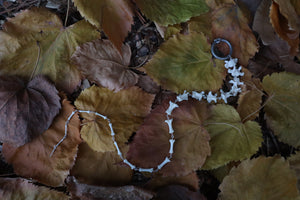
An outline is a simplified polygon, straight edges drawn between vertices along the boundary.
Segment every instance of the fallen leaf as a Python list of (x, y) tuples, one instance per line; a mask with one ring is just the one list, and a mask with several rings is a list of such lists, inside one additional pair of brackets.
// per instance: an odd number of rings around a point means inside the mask
[[(75, 102), (77, 109), (95, 111), (109, 118), (112, 124), (115, 134), (115, 138), (120, 147), (124, 146), (133, 132), (137, 130), (139, 126), (143, 122), (144, 118), (150, 111), (154, 96), (143, 91), (137, 87), (132, 87), (115, 93), (105, 88), (101, 88), (96, 86), (92, 86), (82, 92)], [(82, 113), (80, 117), (84, 118), (83, 124), (84, 124), (81, 130), (81, 136), (89, 145), (93, 150), (101, 152), (111, 151), (115, 151), (115, 147), (110, 133), (111, 133), (110, 129), (106, 120), (91, 114)]]
[(269, 14), (271, 12), (269, 12), (272, 2), (272, 0), (262, 0), (262, 1), (257, 10), (254, 17), (253, 24), (253, 30), (257, 32), (259, 35), (264, 45), (269, 45), (273, 43), (277, 36), (276, 37), (276, 33), (274, 30), (270, 21)]
[(204, 123), (207, 130), (211, 137), (210, 145), (212, 151), (211, 156), (208, 156), (202, 169), (214, 169), (222, 166), (232, 161), (237, 161), (245, 159), (255, 154), (263, 141), (261, 129), (258, 123), (253, 121), (242, 122), (240, 117), (237, 111), (231, 106), (223, 104), (219, 104), (213, 107), (213, 108), (211, 117), (207, 119)]
[(98, 39), (91, 42), (86, 43), (79, 47), (72, 56), (71, 59), (73, 63), (77, 65), (82, 74), (90, 81), (107, 88), (111, 90), (119, 91), (119, 90), (127, 88), (134, 85), (138, 82), (138, 75), (131, 71), (129, 67), (131, 55), (131, 51), (128, 45), (122, 45), (121, 55), (119, 52), (113, 45), (109, 40), (102, 40)]
[(295, 18), (299, 18), (298, 17), (296, 13), (295, 10), (290, 3), (290, 1), (284, 1), (274, 0), (271, 6), (270, 13), (270, 17), (271, 23), (274, 29), (279, 36), (286, 41), (287, 41), (290, 47), (290, 54), (292, 55), (296, 55), (296, 54), (299, 50), (299, 42), (300, 24), (300, 20), (296, 19), (296, 20), (298, 24), (294, 26), (295, 21), (294, 23)]
[[(28, 78), (33, 74), (42, 74), (47, 75), (50, 79), (56, 83), (57, 88), (64, 90), (65, 92), (72, 93), (80, 82), (80, 74), (76, 67), (70, 63), (69, 58), (75, 50), (77, 46), (85, 42), (90, 41), (99, 37), (99, 32), (97, 32), (96, 28), (84, 21), (80, 21), (66, 28), (64, 28), (61, 21), (58, 16), (43, 8), (31, 8), (33, 9), (23, 11), (3, 24), (3, 31), (0, 32), (0, 41), (3, 41), (2, 46), (0, 59), (0, 75), (17, 75)], [(5, 40), (1, 38), (8, 34), (13, 36), (15, 44), (10, 48), (11, 40)]]
[(207, 41), (206, 37), (202, 34), (194, 33), (187, 35), (177, 35), (167, 41), (160, 46), (160, 48), (150, 61), (146, 64), (145, 68), (149, 76), (156, 82), (163, 86), (163, 88), (171, 90), (181, 94), (185, 90), (189, 91), (198, 90), (217, 90), (222, 86), (226, 73), (223, 64), (225, 62), (215, 59), (213, 59), (210, 51), (210, 45)]
[(52, 152), (53, 148), (63, 137), (65, 133), (65, 124), (68, 118), (74, 110), (74, 108), (67, 99), (62, 99), (62, 109), (59, 114), (54, 120), (50, 128), (41, 135), (32, 141), (18, 148), (5, 143), (3, 145), (3, 156), (7, 162), (13, 165), (14, 171), (15, 173), (24, 177), (36, 179), (41, 183), (54, 187), (62, 186), (66, 177), (68, 176), (70, 170), (74, 164), (77, 153), (78, 145), (82, 141), (79, 133), (80, 125), (80, 121), (77, 114), (73, 117), (68, 125), (68, 133), (67, 137), (57, 148), (52, 157), (50, 157), (50, 153)]
[(210, 171), (211, 174), (221, 183), (222, 183), (224, 178), (228, 175), (233, 167), (237, 167), (240, 163), (240, 161), (238, 162), (231, 162), (218, 168), (211, 170)]
[(72, 199), (89, 200), (96, 200), (103, 199), (118, 200), (122, 199), (123, 200), (147, 200), (151, 199), (154, 195), (152, 192), (145, 190), (135, 186), (130, 185), (118, 187), (110, 187), (96, 186), (79, 183), (78, 182), (74, 177), (70, 177), (69, 176), (67, 185), (68, 187), (68, 191), (71, 193)]
[(10, 143), (16, 146), (21, 146), (37, 137), (49, 128), (54, 118), (58, 113), (61, 107), (58, 92), (53, 84), (48, 79), (43, 76), (37, 76), (27, 83), (24, 82), (21, 78), (14, 76), (0, 76), (0, 92), (1, 96), (0, 101), (0, 140), (6, 143)]
[[(179, 107), (174, 110), (170, 118), (173, 118), (173, 124), (175, 140), (174, 147), (174, 153), (170, 162), (163, 167), (159, 172), (163, 174), (163, 176), (184, 176), (200, 168), (203, 164), (207, 156), (210, 155), (209, 136), (202, 124), (203, 120), (207, 117), (208, 112), (207, 103), (195, 100), (192, 100), (179, 103)], [(133, 140), (130, 144), (130, 148), (127, 154), (127, 159), (137, 166), (145, 168), (154, 168), (162, 162), (168, 154), (169, 150), (169, 142), (170, 136), (168, 126), (164, 120), (167, 120), (165, 111), (169, 108), (169, 101), (167, 101), (153, 109), (135, 135)]]
[(291, 155), (288, 159), (289, 164), (291, 169), (295, 172), (297, 179), (297, 187), (299, 191), (300, 189), (300, 154), (298, 150), (296, 153), (296, 154)]
[(118, 186), (127, 184), (130, 182), (133, 172), (129, 167), (119, 164), (123, 162), (116, 151), (106, 152), (97, 152), (91, 149), (87, 143), (81, 143), (79, 147), (78, 153), (75, 164), (71, 171), (71, 175), (76, 177), (80, 182), (93, 185), (111, 185)]
[(295, 200), (299, 198), (298, 191), (296, 185), (297, 181), (296, 177), (294, 173), (289, 167), (288, 162), (284, 160), (284, 158), (278, 156), (266, 158), (262, 156), (251, 160), (246, 160), (241, 163), (238, 167), (231, 170), (229, 175), (225, 177), (223, 181), (219, 187), (221, 191), (219, 198), (222, 200), (229, 200), (236, 199), (251, 200), (255, 199), (266, 200)]
[(206, 4), (212, 9), (213, 9), (223, 4), (233, 4), (235, 3), (234, 0), (205, 0)]
[(189, 31), (194, 32), (200, 33), (202, 32), (208, 38), (211, 43), (213, 39), (211, 29), (211, 12), (206, 12), (208, 13), (204, 13), (199, 16), (191, 18), (188, 22)]
[(197, 191), (199, 188), (199, 180), (196, 172), (193, 172), (185, 176), (169, 176), (165, 177), (157, 175), (151, 178), (151, 180), (144, 186), (148, 189), (155, 190), (155, 191), (162, 187), (165, 187), (172, 184), (181, 185), (189, 188), (194, 191)]
[(131, 29), (131, 25), (133, 24), (133, 20), (134, 12), (133, 5), (130, 0), (86, 0), (73, 0), (75, 5), (83, 17), (91, 23), (99, 28), (103, 29), (105, 33), (112, 42), (117, 48), (117, 49), (121, 50), (123, 42), (126, 37)]
[(262, 83), (264, 89), (268, 95), (267, 103), (264, 108), (266, 118), (268, 126), (271, 127), (274, 132), (278, 137), (279, 140), (295, 147), (300, 147), (300, 137), (299, 135), (300, 125), (299, 121), (300, 117), (300, 108), (298, 103), (300, 100), (300, 76), (291, 73), (283, 72), (280, 73), (274, 73), (270, 76), (265, 76)]
[(145, 15), (150, 19), (164, 26), (166, 26), (172, 24), (176, 24), (182, 22), (188, 21), (191, 17), (197, 16), (203, 13), (208, 11), (208, 8), (206, 4), (203, 0), (189, 0), (185, 1), (179, 0), (168, 1), (152, 0), (135, 0), (138, 6)]
[(28, 181), (28, 180), (20, 178), (0, 178), (0, 198), (3, 200), (14, 200), (33, 199), (54, 200), (68, 200), (69, 198), (66, 194), (53, 190), (50, 189), (43, 186), (37, 186)]
[(248, 90), (244, 92), (242, 92), (239, 96), (238, 102), (237, 111), (239, 114), (242, 121), (243, 122), (245, 122), (249, 120), (253, 120), (257, 117), (258, 117), (260, 111), (262, 100), (263, 92), (256, 88), (251, 89), (253, 90)]
[(237, 5), (231, 4), (224, 4), (214, 9), (212, 13), (212, 33), (215, 38), (223, 38), (227, 40), (231, 43), (233, 50), (232, 57), (239, 59), (239, 63), (244, 66), (247, 66), (249, 59), (253, 57), (258, 50), (258, 44), (254, 35), (252, 31), (248, 25), (248, 20), (243, 14), (243, 13)]
[(198, 191), (197, 192), (191, 191), (187, 188), (183, 186), (177, 185), (170, 185), (160, 189), (157, 194), (153, 200), (163, 200), (167, 199), (178, 200), (206, 200), (206, 197), (203, 195)]
[(135, 85), (141, 88), (148, 93), (155, 94), (159, 92), (161, 88), (148, 76), (146, 75), (139, 75), (138, 83)]

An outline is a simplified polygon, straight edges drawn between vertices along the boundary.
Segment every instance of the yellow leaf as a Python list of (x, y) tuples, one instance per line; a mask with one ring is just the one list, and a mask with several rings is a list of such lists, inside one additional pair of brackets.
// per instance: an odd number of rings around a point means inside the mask
[(150, 61), (150, 62), (146, 64), (145, 68), (149, 76), (165, 88), (181, 94), (184, 90), (190, 91), (197, 90), (218, 90), (222, 85), (226, 73), (223, 64), (225, 62), (215, 59), (213, 59), (210, 51), (210, 45), (207, 41), (207, 38), (202, 34), (192, 33), (188, 35), (177, 35), (162, 44), (160, 48)]
[(134, 13), (133, 5), (130, 0), (73, 0), (75, 5), (83, 17), (91, 23), (99, 28), (102, 28), (114, 45), (121, 51), (122, 44), (128, 33), (131, 29), (131, 24), (132, 26)]
[[(77, 109), (95, 111), (109, 118), (112, 124), (116, 136), (115, 137), (120, 147), (125, 145), (132, 133), (137, 130), (140, 124), (143, 122), (144, 118), (150, 111), (154, 95), (149, 94), (136, 87), (132, 87), (115, 93), (105, 88), (101, 88), (96, 86), (92, 86), (82, 92), (75, 102)], [(84, 126), (82, 127), (81, 134), (82, 138), (88, 143), (93, 150), (101, 152), (111, 151), (115, 151), (115, 147), (111, 136), (107, 121), (95, 116), (94, 114), (88, 114), (84, 113), (80, 115), (85, 119), (83, 122)]]
[(221, 191), (219, 198), (222, 200), (231, 200), (235, 199), (252, 200), (294, 200), (298, 199), (299, 197), (298, 191), (296, 186), (297, 182), (296, 177), (294, 173), (289, 167), (288, 162), (284, 160), (284, 158), (277, 156), (273, 157), (260, 157), (250, 160), (246, 160), (241, 163), (237, 168), (232, 169), (227, 177), (225, 177), (222, 183), (219, 187)]
[[(0, 74), (4, 75), (18, 75), (29, 79), (32, 73), (39, 74), (44, 74), (50, 77), (56, 84), (58, 88), (70, 93), (74, 92), (73, 91), (80, 82), (80, 74), (76, 67), (70, 63), (70, 58), (77, 46), (85, 42), (90, 41), (99, 37), (99, 34), (95, 28), (95, 27), (84, 21), (80, 21), (69, 27), (64, 28), (59, 18), (54, 14), (43, 8), (31, 8), (33, 9), (23, 11), (14, 18), (9, 19), (4, 25), (4, 30), (0, 32), (0, 41), (3, 41), (1, 49), (0, 64)], [(12, 39), (8, 40), (4, 40), (7, 36), (8, 34), (14, 37), (13, 47), (10, 47), (10, 43)]]

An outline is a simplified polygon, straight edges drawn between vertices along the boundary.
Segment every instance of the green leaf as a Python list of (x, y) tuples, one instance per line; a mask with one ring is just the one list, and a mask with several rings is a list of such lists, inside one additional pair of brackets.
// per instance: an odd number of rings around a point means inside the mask
[(151, 61), (145, 66), (148, 75), (165, 88), (179, 93), (183, 92), (185, 90), (189, 91), (198, 90), (217, 90), (222, 86), (225, 75), (225, 69), (223, 65), (224, 62), (216, 59), (212, 59), (210, 48), (211, 47), (206, 38), (203, 34), (192, 33), (188, 35), (178, 35), (170, 39), (162, 45), (158, 51), (153, 57)]
[(224, 165), (232, 161), (237, 161), (245, 159), (256, 153), (262, 142), (263, 141), (260, 127), (258, 123), (253, 121), (247, 121), (246, 123), (242, 123), (239, 115), (237, 111), (231, 106), (223, 104), (218, 104), (213, 108), (212, 112), (212, 116), (204, 123), (206, 128), (210, 134), (211, 138), (210, 144), (212, 152), (210, 157), (208, 157), (202, 169), (213, 169)]
[(157, 0), (136, 0), (136, 2), (139, 7), (146, 16), (152, 20), (157, 22), (162, 25), (176, 24), (177, 23), (184, 22), (190, 19), (191, 17), (196, 16), (208, 11), (208, 7), (205, 2), (205, 0), (163, 0), (165, 1)]
[(275, 73), (270, 76), (264, 77), (263, 82), (263, 87), (269, 96), (268, 101), (264, 109), (266, 116), (267, 122), (277, 136), (280, 141), (287, 143), (295, 147), (300, 147), (300, 137), (299, 133), (300, 127), (300, 104), (299, 106), (300, 98), (300, 76), (291, 73), (283, 72), (281, 73)]
[(297, 187), (296, 188), (297, 181), (296, 177), (294, 173), (289, 167), (288, 162), (284, 160), (284, 158), (277, 156), (273, 157), (259, 157), (255, 159), (243, 161), (237, 168), (233, 168), (228, 176), (224, 178), (223, 182), (219, 187), (221, 191), (219, 196), (221, 200), (231, 200), (235, 199), (250, 200), (295, 200), (299, 198)]
[[(38, 74), (43, 74), (48, 76), (55, 82), (57, 87), (71, 94), (80, 82), (80, 74), (75, 65), (71, 64), (70, 58), (77, 46), (85, 42), (90, 41), (99, 37), (99, 34), (94, 26), (85, 21), (80, 21), (66, 28), (64, 28), (60, 19), (54, 14), (45, 9), (39, 8), (34, 8), (32, 9), (23, 11), (14, 18), (9, 19), (3, 26), (6, 28), (0, 32), (0, 41), (2, 41), (3, 49), (1, 46), (0, 66), (0, 74), (11, 75), (18, 75), (24, 77), (29, 78), (34, 71)], [(12, 35), (14, 39), (13, 47), (10, 47), (12, 40), (4, 40), (3, 37), (7, 39), (7, 34)]]

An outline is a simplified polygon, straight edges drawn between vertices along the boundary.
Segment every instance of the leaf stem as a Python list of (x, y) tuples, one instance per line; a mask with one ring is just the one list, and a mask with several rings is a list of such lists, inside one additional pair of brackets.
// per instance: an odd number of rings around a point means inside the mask
[(65, 28), (67, 25), (68, 18), (70, 6), (70, 0), (67, 0), (67, 10), (64, 24)]

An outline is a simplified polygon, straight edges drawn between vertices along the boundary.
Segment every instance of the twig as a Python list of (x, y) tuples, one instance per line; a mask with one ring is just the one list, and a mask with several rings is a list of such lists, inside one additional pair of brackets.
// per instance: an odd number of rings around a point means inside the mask
[(70, 0), (67, 0), (67, 10), (65, 20), (64, 26), (66, 27), (67, 25), (68, 18), (70, 6)]

